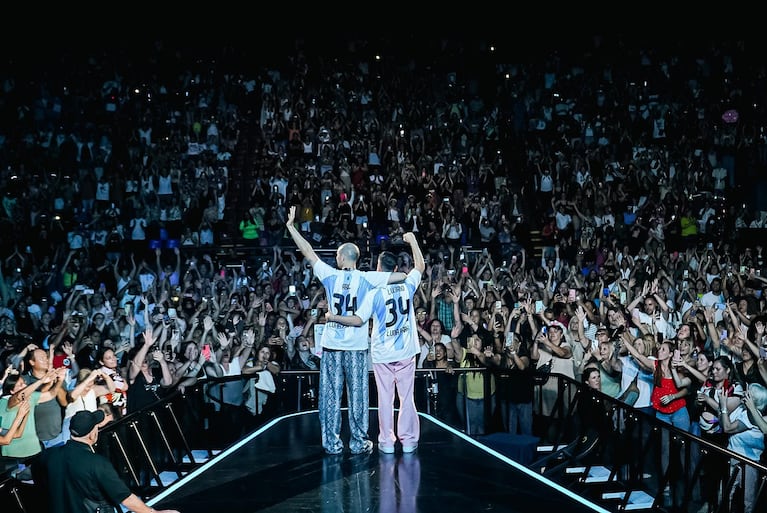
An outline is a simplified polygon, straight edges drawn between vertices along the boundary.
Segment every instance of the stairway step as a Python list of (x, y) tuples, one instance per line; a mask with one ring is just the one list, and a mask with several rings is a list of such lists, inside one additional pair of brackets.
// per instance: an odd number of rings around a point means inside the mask
[(625, 509), (626, 511), (631, 510), (633, 511), (652, 508), (654, 503), (654, 497), (644, 491), (638, 490), (628, 490), (630, 491), (607, 492), (602, 494), (602, 500), (624, 500), (628, 493), (628, 500)]
[(563, 449), (568, 446), (564, 444), (563, 444), (555, 446), (553, 445), (539, 445), (536, 447), (536, 451), (539, 452), (554, 452), (554, 451)]
[(177, 472), (169, 471), (164, 471), (159, 474), (160, 480), (165, 487), (166, 487), (180, 479), (188, 473), (182, 472), (180, 477)]
[(610, 481), (612, 472), (611, 470), (603, 466), (594, 466), (588, 470), (588, 472), (584, 480), (585, 483), (604, 483)]

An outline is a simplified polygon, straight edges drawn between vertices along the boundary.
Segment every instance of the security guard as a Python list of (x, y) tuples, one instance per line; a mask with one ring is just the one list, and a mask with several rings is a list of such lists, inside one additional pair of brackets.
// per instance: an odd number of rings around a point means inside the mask
[[(50, 507), (52, 513), (114, 513), (119, 503), (135, 513), (155, 513), (154, 509), (144, 503), (139, 497), (132, 493), (128, 487), (121, 479), (109, 460), (100, 454), (96, 454), (93, 448), (98, 439), (100, 425), (104, 424), (105, 416), (104, 411), (99, 409), (95, 411), (79, 411), (72, 417), (70, 425), (70, 439), (66, 444), (44, 451), (41, 459), (44, 469)], [(156, 513), (180, 513), (175, 510), (164, 510)]]

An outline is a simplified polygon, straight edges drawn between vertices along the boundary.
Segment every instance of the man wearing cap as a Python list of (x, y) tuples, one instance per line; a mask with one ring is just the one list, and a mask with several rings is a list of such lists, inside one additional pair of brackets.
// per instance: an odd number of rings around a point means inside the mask
[[(100, 454), (96, 454), (93, 448), (98, 439), (99, 428), (105, 421), (104, 411), (99, 409), (95, 411), (79, 410), (72, 418), (70, 425), (70, 439), (66, 444), (44, 451), (41, 461), (44, 468), (44, 483), (47, 489), (50, 511), (54, 513), (116, 512), (119, 503), (135, 513), (152, 513), (156, 511), (135, 495), (121, 479), (109, 460)], [(178, 510), (164, 510), (157, 513), (178, 513)]]

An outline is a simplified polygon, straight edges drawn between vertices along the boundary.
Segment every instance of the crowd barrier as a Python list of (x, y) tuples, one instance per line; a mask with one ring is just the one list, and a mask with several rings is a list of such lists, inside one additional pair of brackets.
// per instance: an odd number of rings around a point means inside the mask
[[(549, 415), (542, 414), (546, 397), (540, 385), (536, 385), (534, 405), (534, 438), (537, 442), (534, 457), (526, 453), (524, 464), (613, 511), (629, 510), (630, 492), (640, 491), (650, 498), (649, 508), (662, 511), (698, 511), (706, 497), (713, 500), (710, 511), (741, 511), (744, 484), (751, 478), (760, 507), (767, 504), (767, 467), (667, 424), (559, 374), (551, 374), (547, 386), (557, 392)], [(250, 386), (256, 378), (232, 377), (205, 379), (182, 392), (176, 391), (142, 410), (131, 414), (103, 428), (95, 450), (111, 460), (120, 475), (137, 495), (150, 498), (217, 454), (240, 438), (278, 415), (317, 408), (318, 371), (284, 371), (277, 378), (277, 393), (269, 394), (263, 407), (256, 411), (221, 404), (221, 386), (235, 381)], [(0, 510), (5, 513), (42, 511), (40, 504), (46, 493), (35, 483), (25, 482), (6, 474), (0, 478)], [(468, 423), (451, 425), (480, 441), (500, 435), (513, 443), (514, 436), (501, 431), (495, 417), (495, 397), (489, 396), (491, 371), (478, 369), (455, 369), (454, 377), (464, 372), (483, 372), (485, 379), (485, 436), (472, 435)], [(435, 373), (443, 371), (419, 369), (416, 378), (416, 402), (420, 412), (435, 414)], [(579, 418), (579, 408), (592, 407), (587, 401), (600, 401), (614, 429), (607, 433), (593, 433)], [(715, 491), (701, 484), (712, 458), (720, 463), (721, 479), (714, 483)], [(370, 372), (371, 407), (376, 407), (375, 380)], [(251, 386), (258, 394), (265, 393)]]

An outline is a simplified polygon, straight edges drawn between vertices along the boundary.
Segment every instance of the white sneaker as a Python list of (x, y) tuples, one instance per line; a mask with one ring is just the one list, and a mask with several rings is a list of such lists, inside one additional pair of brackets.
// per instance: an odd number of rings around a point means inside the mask
[(402, 449), (404, 453), (411, 453), (415, 451), (418, 447), (418, 443), (416, 443), (412, 445), (403, 445)]

